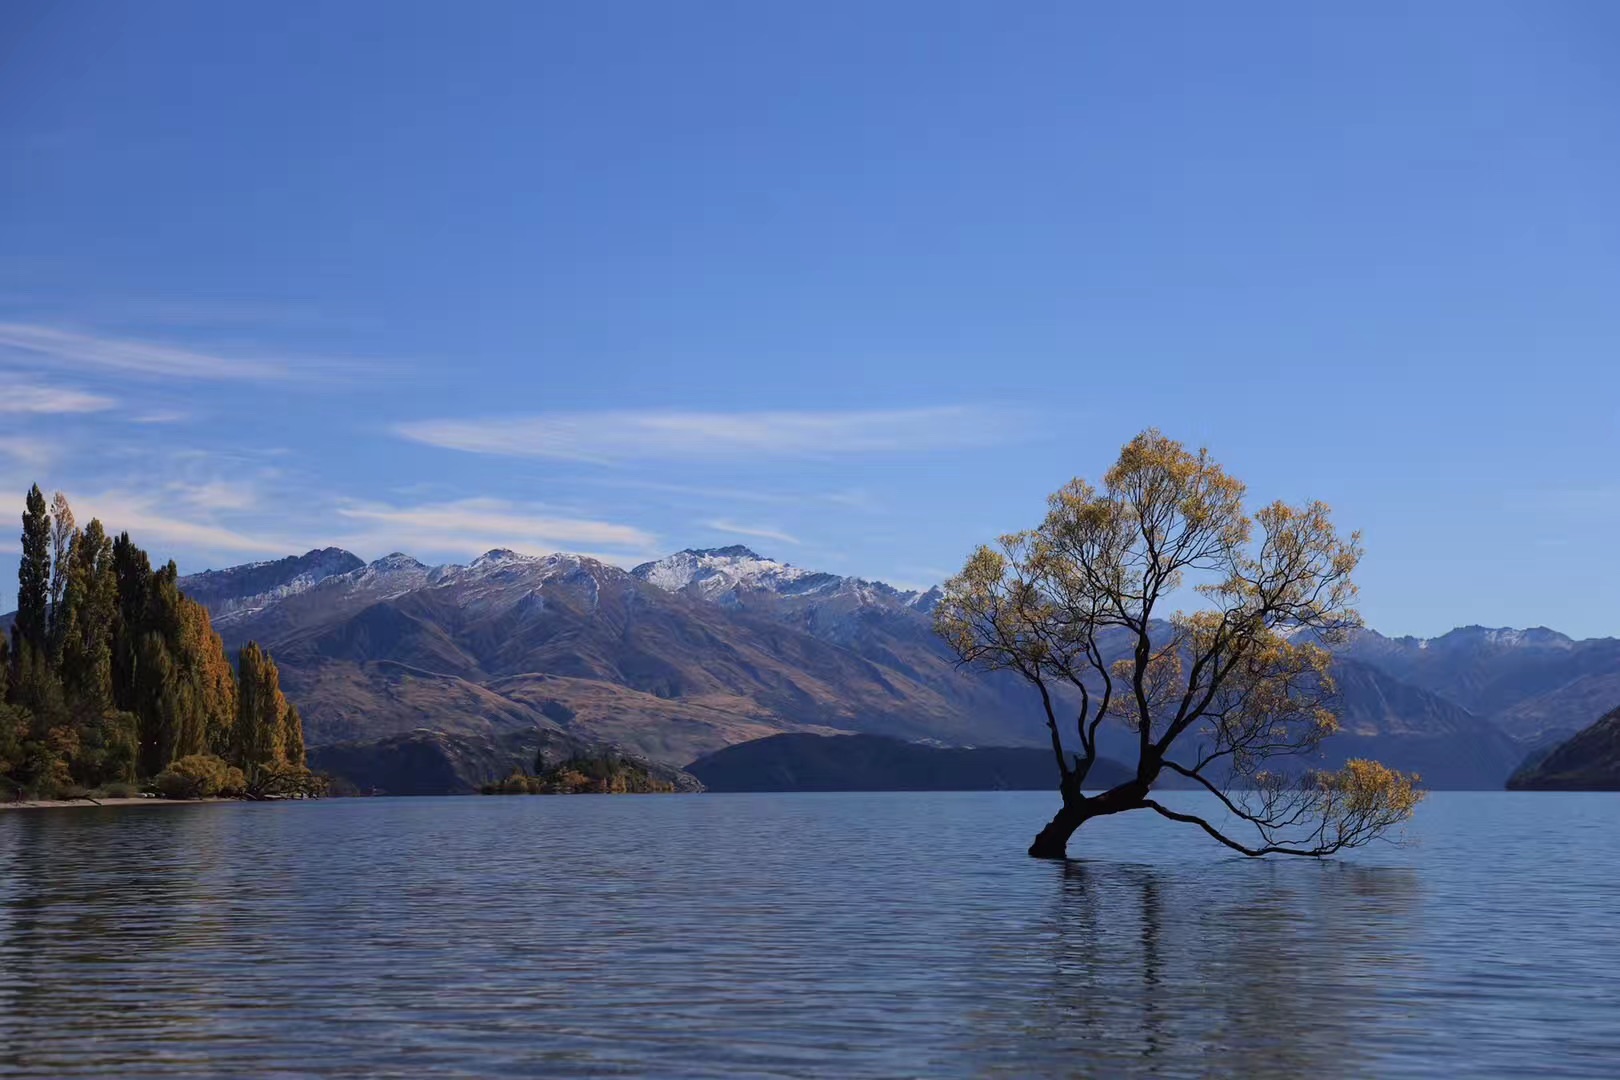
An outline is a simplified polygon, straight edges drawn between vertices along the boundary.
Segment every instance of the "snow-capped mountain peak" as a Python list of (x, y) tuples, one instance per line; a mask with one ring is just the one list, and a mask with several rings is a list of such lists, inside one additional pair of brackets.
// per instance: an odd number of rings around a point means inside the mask
[(414, 570), (419, 569), (424, 570), (429, 568), (414, 557), (402, 552), (393, 552), (368, 564), (368, 568), (380, 572)]
[(1386, 638), (1371, 631), (1362, 631), (1357, 640), (1371, 646), (1402, 647), (1425, 651), (1485, 648), (1504, 649), (1548, 649), (1563, 650), (1575, 647), (1577, 642), (1568, 636), (1545, 627), (1517, 628), (1471, 625), (1458, 627), (1436, 637), (1422, 638), (1410, 636)]
[(352, 572), (363, 565), (358, 557), (343, 549), (330, 547), (278, 560), (257, 562), (220, 570), (208, 570), (183, 577), (179, 584), (186, 594), (206, 605), (218, 616), (240, 610), (256, 610), (276, 601), (305, 591), (326, 580)]
[(729, 605), (739, 604), (748, 594), (772, 594), (781, 598), (818, 600), (838, 598), (848, 607), (910, 608), (927, 614), (941, 595), (937, 588), (922, 592), (902, 591), (884, 583), (807, 569), (760, 555), (747, 547), (737, 545), (723, 548), (687, 549), (653, 562), (641, 564), (630, 572), (635, 576), (669, 592), (682, 592), (704, 600)]
[(737, 545), (723, 548), (683, 550), (660, 560), (639, 565), (631, 571), (633, 575), (669, 592), (686, 592), (708, 600), (721, 600), (732, 596), (740, 590), (780, 592), (809, 577), (828, 577), (764, 557), (744, 546)]
[(503, 564), (540, 561), (540, 557), (525, 555), (508, 548), (494, 548), (477, 557), (468, 567), (469, 569), (490, 567), (494, 565)]

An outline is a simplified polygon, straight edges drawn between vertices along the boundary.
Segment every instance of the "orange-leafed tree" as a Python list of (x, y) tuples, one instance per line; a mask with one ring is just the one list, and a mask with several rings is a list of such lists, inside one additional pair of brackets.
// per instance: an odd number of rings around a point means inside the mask
[[(1062, 807), (1030, 846), (1032, 857), (1064, 858), (1073, 832), (1091, 818), (1140, 809), (1195, 826), (1242, 854), (1325, 856), (1385, 835), (1409, 817), (1421, 796), (1415, 777), (1366, 760), (1350, 760), (1339, 770), (1311, 769), (1308, 758), (1337, 727), (1329, 650), (1360, 624), (1351, 577), (1361, 556), (1359, 535), (1339, 536), (1325, 505), (1272, 503), (1248, 513), (1244, 486), (1209, 457), (1149, 429), (1126, 445), (1098, 488), (1076, 479), (1051, 496), (1047, 515), (1036, 529), (1007, 535), (973, 552), (936, 609), (936, 628), (964, 665), (1016, 672), (1037, 689), (1056, 762)], [(1112, 723), (1134, 734), (1135, 775), (1107, 790), (1087, 795), (1084, 784), (1099, 755), (1099, 732)], [(1219, 799), (1221, 814), (1206, 816), (1160, 802), (1153, 787), (1166, 773), (1179, 776)], [(1170, 610), (1173, 602), (1197, 597), (1191, 611)]]

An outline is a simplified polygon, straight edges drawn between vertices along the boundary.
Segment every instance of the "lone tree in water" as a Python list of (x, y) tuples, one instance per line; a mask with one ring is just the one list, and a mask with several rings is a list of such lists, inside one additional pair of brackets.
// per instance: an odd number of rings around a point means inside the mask
[[(1360, 624), (1351, 577), (1361, 555), (1358, 533), (1344, 540), (1334, 530), (1326, 505), (1273, 503), (1249, 515), (1243, 510), (1244, 487), (1208, 457), (1149, 429), (1126, 445), (1099, 490), (1077, 479), (1051, 496), (1043, 524), (978, 549), (950, 582), (936, 611), (936, 628), (965, 665), (1016, 672), (1038, 689), (1058, 768), (1062, 807), (1029, 848), (1032, 857), (1064, 858), (1069, 837), (1091, 818), (1140, 809), (1195, 826), (1244, 855), (1288, 854), (1319, 857), (1369, 842), (1408, 818), (1420, 797), (1415, 778), (1367, 760), (1350, 760), (1337, 772), (1266, 767), (1272, 758), (1310, 753), (1336, 729), (1328, 649)], [(1082, 787), (1099, 754), (1098, 733), (1110, 721), (1133, 733), (1135, 777), (1099, 794), (1084, 795)], [(1192, 781), (1220, 799), (1227, 816), (1220, 824), (1164, 805), (1151, 796), (1153, 785), (1166, 771)], [(1165, 611), (1174, 596), (1194, 594), (1204, 602), (1192, 612)], [(1065, 730), (1073, 733), (1078, 750), (1065, 750)]]

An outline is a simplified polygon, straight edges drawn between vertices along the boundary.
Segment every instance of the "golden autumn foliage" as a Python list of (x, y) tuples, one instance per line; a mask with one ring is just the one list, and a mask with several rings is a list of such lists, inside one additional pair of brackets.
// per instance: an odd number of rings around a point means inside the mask
[[(1077, 478), (1052, 495), (1041, 525), (978, 548), (949, 582), (935, 614), (936, 629), (964, 664), (1017, 673), (1038, 688), (1066, 806), (1037, 840), (1031, 854), (1060, 855), (1073, 829), (1091, 816), (1141, 808), (1200, 825), (1225, 844), (1250, 854), (1276, 852), (1321, 855), (1371, 839), (1409, 817), (1418, 796), (1411, 778), (1370, 762), (1352, 762), (1329, 779), (1302, 769), (1284, 783), (1263, 767), (1270, 758), (1309, 754), (1336, 729), (1329, 650), (1360, 624), (1351, 577), (1361, 557), (1359, 533), (1341, 538), (1324, 503), (1272, 503), (1246, 513), (1244, 486), (1210, 458), (1150, 429), (1128, 442), (1098, 488)], [(1189, 778), (1220, 798), (1226, 809), (1257, 831), (1256, 843), (1238, 842), (1197, 817), (1172, 811), (1148, 797), (1154, 781), (1166, 770)], [(1105, 723), (1119, 724), (1136, 735), (1136, 780), (1091, 799), (1080, 793)], [(1172, 610), (1177, 601), (1197, 603), (1191, 611)]]
[(516, 769), (504, 780), (484, 785), (480, 793), (494, 795), (527, 794), (607, 794), (670, 793), (676, 790), (674, 784), (653, 776), (645, 764), (613, 754), (574, 757), (550, 766), (542, 758), (536, 761), (536, 776)]
[[(78, 529), (66, 497), (59, 492), (48, 506), (36, 484), (25, 503), (19, 625), (10, 643), (0, 641), (0, 770), (13, 790), (51, 795), (159, 776), (180, 760), (226, 760), (229, 767), (273, 766), (276, 786), (306, 789), (301, 718), (280, 693), (274, 662), (254, 646), (251, 679), (238, 679), (205, 607), (183, 595), (174, 562), (156, 569), (126, 533), (110, 538), (97, 519)], [(247, 688), (252, 724), (243, 729), (239, 685)]]
[(196, 799), (240, 795), (244, 793), (247, 783), (242, 770), (212, 755), (197, 754), (184, 757), (173, 762), (154, 778), (154, 787), (168, 799)]

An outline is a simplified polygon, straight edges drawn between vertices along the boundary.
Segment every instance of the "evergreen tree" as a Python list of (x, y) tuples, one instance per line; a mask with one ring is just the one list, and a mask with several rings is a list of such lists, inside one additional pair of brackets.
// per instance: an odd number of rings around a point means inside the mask
[(60, 682), (45, 653), (24, 640), (20, 642), (16, 666), (15, 682), (12, 688), (12, 702), (30, 714), (30, 727), (26, 737), (42, 740), (50, 728), (68, 722), (67, 707)]
[(134, 665), (133, 707), (130, 711), (136, 716), (139, 751), (138, 763), (142, 775), (156, 775), (174, 756), (175, 741), (174, 736), (173, 698), (171, 692), (172, 666), (161, 634), (154, 630), (142, 630), (133, 645)]
[(47, 616), (50, 576), (50, 521), (43, 494), (36, 483), (29, 491), (23, 516), (22, 557), (19, 569), (18, 607), (15, 624), (18, 639), (37, 650), (45, 649), (47, 641)]
[(147, 554), (134, 545), (126, 531), (113, 540), (112, 550), (117, 614), (112, 639), (112, 667), (114, 706), (121, 711), (137, 713), (137, 662), (141, 635), (144, 631), (152, 573)]
[(16, 681), (12, 689), (13, 704), (21, 714), (17, 716), (20, 762), (14, 773), (26, 788), (49, 795), (60, 794), (71, 782), (69, 763), (77, 755), (79, 740), (55, 671), (50, 665), (46, 653), (24, 639), (19, 642)]
[[(23, 735), (29, 725), (29, 718), (20, 707), (0, 702), (0, 775), (13, 778), (20, 772), (23, 760), (21, 750)], [(14, 782), (6, 785), (5, 795), (12, 795)]]
[[(18, 773), (22, 763), (21, 744), (31, 723), (31, 717), (19, 706), (12, 703), (12, 692), (16, 681), (13, 677), (14, 651), (9, 647), (6, 635), (0, 635), (0, 773), (10, 778)], [(11, 793), (9, 785), (6, 795)]]
[(71, 709), (83, 717), (98, 717), (114, 708), (112, 680), (112, 648), (118, 608), (117, 585), (112, 563), (111, 544), (99, 520), (92, 520), (84, 532), (75, 534), (71, 547), (70, 566), (60, 608), (63, 631), (59, 664), (63, 684)]

